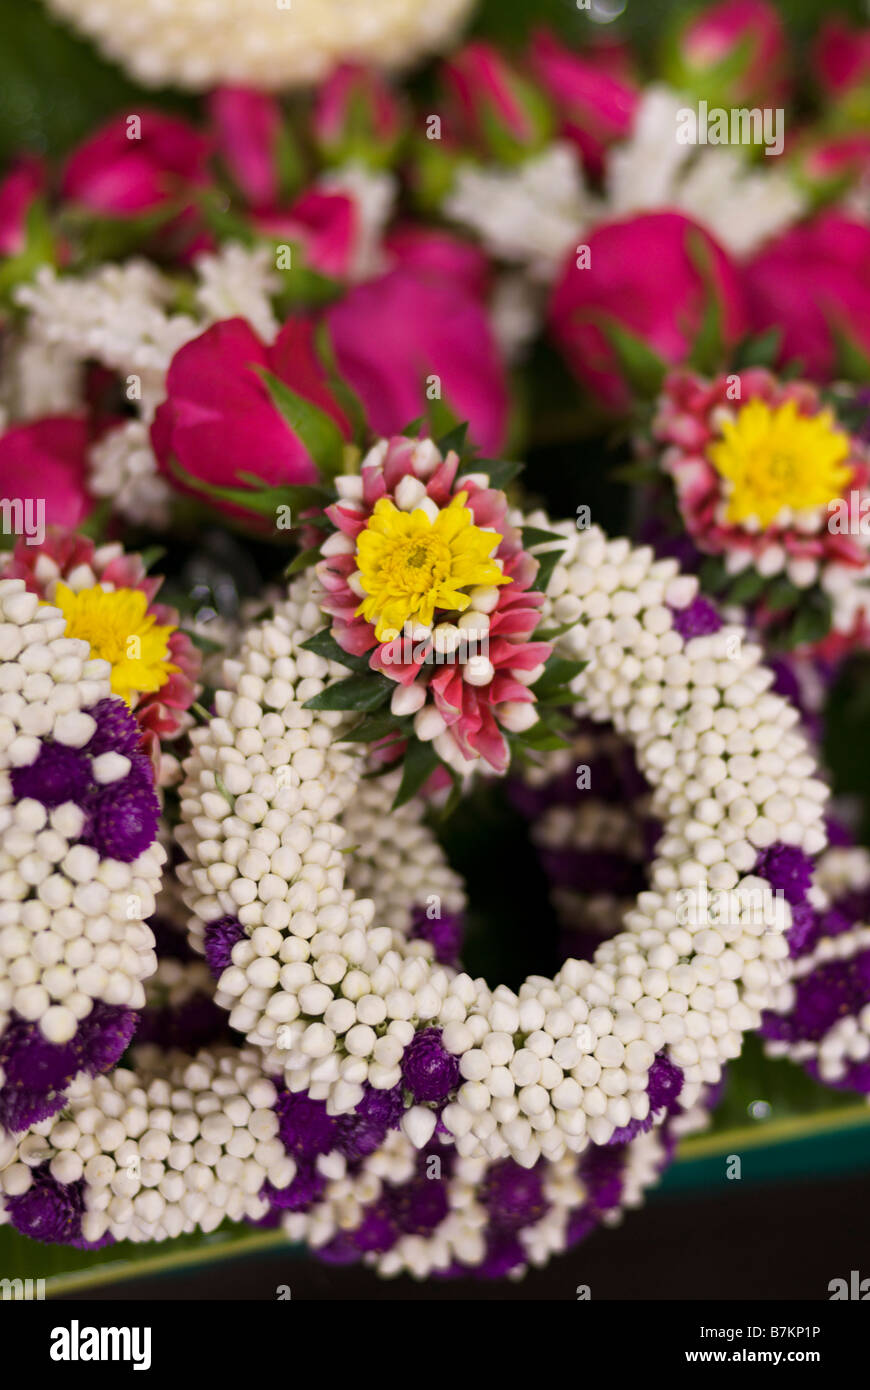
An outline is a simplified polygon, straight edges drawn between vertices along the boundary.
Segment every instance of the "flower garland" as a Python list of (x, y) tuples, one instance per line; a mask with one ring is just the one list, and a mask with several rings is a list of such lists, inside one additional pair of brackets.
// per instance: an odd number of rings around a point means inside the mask
[(155, 968), (153, 938), (144, 920), (153, 912), (165, 852), (155, 840), (159, 810), (150, 760), (139, 751), (139, 729), (125, 704), (111, 694), (108, 662), (91, 656), (88, 643), (66, 635), (67, 621), (61, 610), (38, 600), (19, 578), (0, 578), (2, 693), (0, 697), (0, 827), (3, 833), (0, 880), (0, 1127), (14, 1132), (55, 1113), (64, 1105), (67, 1087), (78, 1072), (99, 1073), (115, 1063), (128, 1043), (144, 998), (142, 982)]
[[(760, 886), (753, 874), (760, 850), (782, 844), (813, 854), (824, 846), (821, 809), (827, 790), (810, 776), (811, 763), (793, 711), (768, 689), (772, 678), (737, 628), (692, 637), (694, 580), (677, 577), (676, 565), (592, 531), (579, 534), (562, 527), (563, 549), (546, 588), (552, 617), (571, 629), (559, 640), (564, 649), (593, 659), (571, 682), (593, 718), (611, 718), (632, 738), (666, 830), (645, 892), (626, 919), (626, 931), (600, 948), (592, 965), (570, 960), (553, 981), (529, 979), (517, 994), (403, 957), (384, 928), (371, 926), (374, 907), (346, 890), (336, 819), (352, 797), (363, 762), (343, 740), (353, 726), (336, 708), (318, 709), (331, 669), (309, 649), (319, 616), (316, 581), (298, 579), (272, 620), (252, 630), (235, 666), (231, 688), (218, 694), (216, 719), (196, 733), (183, 792), (180, 841), (191, 863), (180, 870), (192, 911), (207, 924), (234, 910), (249, 935), (235, 945), (216, 992), (236, 1026), (280, 1068), (294, 1092), (316, 1083), (336, 1115), (359, 1104), (363, 1082), (386, 1091), (398, 1083), (408, 1056), (435, 1022), (442, 1025), (438, 1103), (461, 1156), (513, 1157), (524, 1165), (607, 1142), (616, 1130), (648, 1118), (650, 1070), (662, 1048), (681, 1070), (689, 1104), (739, 1049), (739, 1034), (759, 1021), (786, 946), (780, 931), (754, 937), (742, 927), (706, 931), (697, 967), (693, 937), (677, 920), (675, 894), (704, 878), (739, 895)], [(402, 1127), (422, 1147), (435, 1132), (436, 1115), (420, 1103), (409, 1106)], [(803, 781), (790, 774), (785, 756), (809, 763)]]

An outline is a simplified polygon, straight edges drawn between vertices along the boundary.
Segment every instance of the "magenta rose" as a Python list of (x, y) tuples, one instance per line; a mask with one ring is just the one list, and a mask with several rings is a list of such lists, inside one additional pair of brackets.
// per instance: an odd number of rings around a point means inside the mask
[(823, 25), (812, 52), (813, 66), (817, 82), (829, 103), (843, 106), (854, 115), (867, 120), (870, 113), (870, 28), (854, 28), (844, 18), (831, 18)]
[(86, 420), (78, 415), (58, 415), (15, 426), (0, 436), (0, 498), (10, 504), (28, 504), (22, 514), (33, 521), (40, 517), (45, 526), (54, 525), (74, 530), (87, 518), (95, 504), (87, 489), (87, 452), (89, 436)]
[(449, 278), (471, 294), (482, 299), (487, 293), (490, 277), (490, 264), (485, 254), (477, 244), (461, 239), (449, 233), (421, 224), (403, 223), (391, 230), (384, 239), (385, 253), (393, 265), (418, 271), (423, 274), (442, 279)]
[(774, 103), (783, 99), (789, 89), (788, 44), (782, 17), (770, 0), (720, 0), (701, 9), (682, 22), (670, 40), (667, 56), (667, 76), (674, 86), (706, 100), (712, 105), (726, 107)]
[(589, 266), (580, 269), (573, 251), (552, 293), (549, 309), (550, 328), (574, 374), (609, 408), (620, 409), (630, 402), (632, 391), (644, 388), (628, 378), (625, 352), (618, 347), (628, 334), (646, 361), (674, 367), (689, 362), (710, 308), (716, 309), (723, 349), (735, 344), (744, 332), (745, 316), (739, 274), (729, 258), (705, 230), (680, 213), (656, 212), (601, 226), (587, 237)]
[(428, 416), (436, 429), (445, 406), (454, 420), (469, 422), (469, 437), (486, 455), (496, 455), (507, 439), (509, 405), (505, 369), (482, 302), (463, 282), (419, 266), (398, 268), (358, 286), (325, 312), (338, 367), (363, 403), (370, 426), (380, 435), (398, 435), (415, 419)]
[(841, 362), (842, 352), (851, 348), (870, 359), (870, 227), (831, 210), (802, 225), (793, 228), (764, 248), (745, 268), (744, 274), (752, 327), (759, 332), (776, 327), (782, 331), (780, 363), (800, 362), (805, 377), (827, 380), (849, 365)]
[(535, 34), (531, 49), (531, 66), (536, 77), (551, 99), (559, 119), (560, 134), (577, 145), (587, 169), (597, 176), (602, 170), (604, 153), (610, 144), (627, 136), (631, 129), (639, 98), (638, 88), (623, 77), (607, 71), (594, 50), (588, 57), (564, 46), (549, 32), (542, 30)]
[(319, 151), (328, 162), (340, 164), (356, 160), (382, 166), (391, 163), (406, 129), (405, 111), (395, 91), (377, 70), (358, 64), (345, 63), (338, 66), (319, 88), (312, 120), (313, 136)]
[(45, 177), (41, 161), (31, 157), (25, 157), (14, 163), (0, 183), (0, 256), (16, 256), (25, 249), (28, 212), (44, 187)]
[(449, 127), (462, 143), (475, 149), (479, 154), (506, 162), (517, 160), (543, 147), (553, 131), (553, 117), (547, 100), (541, 90), (513, 67), (494, 47), (482, 42), (465, 45), (441, 70), (448, 104)]
[(278, 202), (281, 191), (279, 162), (282, 133), (282, 115), (279, 105), (273, 97), (245, 87), (227, 86), (214, 91), (209, 100), (209, 112), (217, 151), (237, 187), (251, 207), (272, 207)]
[(356, 201), (350, 194), (337, 189), (310, 188), (287, 208), (260, 212), (253, 219), (258, 232), (299, 249), (305, 267), (326, 276), (337, 279), (351, 278), (356, 265), (363, 231), (360, 212)]
[(208, 183), (209, 141), (185, 121), (146, 109), (134, 116), (119, 116), (104, 126), (75, 150), (66, 163), (62, 179), (62, 196), (96, 213), (116, 217), (131, 217), (158, 210), (177, 200), (183, 200), (190, 187)]
[[(317, 463), (302, 438), (289, 425), (272, 400), (259, 368), (275, 375), (295, 393), (331, 418), (347, 438), (350, 432), (347, 421), (329, 387), (326, 374), (314, 350), (312, 323), (302, 319), (290, 319), (271, 346), (264, 345), (242, 318), (217, 323), (176, 352), (168, 370), (166, 400), (159, 406), (150, 432), (160, 471), (178, 488), (199, 497), (207, 494), (196, 485), (241, 488), (253, 486), (241, 479), (245, 473), (262, 481), (264, 487), (312, 483), (318, 479)], [(182, 480), (172, 465), (177, 462), (193, 482)], [(233, 503), (220, 505), (230, 514), (243, 515)]]

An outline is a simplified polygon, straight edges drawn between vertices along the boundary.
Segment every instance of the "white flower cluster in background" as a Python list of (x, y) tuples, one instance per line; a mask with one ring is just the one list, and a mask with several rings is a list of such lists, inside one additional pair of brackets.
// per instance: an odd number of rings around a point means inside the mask
[(273, 90), (309, 85), (326, 76), (333, 65), (350, 60), (398, 69), (450, 44), (471, 7), (471, 0), (347, 0), (153, 0), (121, 8), (98, 0), (46, 0), (54, 13), (71, 21), (139, 81), (148, 86), (168, 85), (203, 91), (222, 83), (240, 83)]
[[(71, 800), (49, 810), (33, 797), (15, 798), (12, 770), (29, 768), (39, 757), (45, 738), (70, 749), (83, 749), (98, 728), (87, 708), (110, 696), (109, 663), (91, 657), (87, 642), (65, 637), (66, 619), (62, 613), (26, 591), (22, 580), (0, 579), (0, 953), (0, 1036), (14, 1014), (37, 1025), (50, 1043), (68, 1042), (97, 1000), (133, 1009), (145, 1003), (142, 982), (156, 967), (153, 936), (145, 920), (153, 911), (166, 852), (156, 841), (129, 864), (100, 856), (95, 848), (78, 842), (85, 824), (85, 812)], [(129, 760), (114, 752), (92, 759), (96, 780), (107, 784), (128, 772)]]
[[(644, 549), (565, 524), (566, 552), (551, 576), (548, 617), (557, 625), (574, 624), (561, 641), (563, 652), (589, 661), (574, 686), (581, 711), (609, 722), (632, 741), (666, 831), (650, 871), (650, 886), (626, 917), (626, 931), (601, 946), (592, 964), (569, 960), (553, 981), (533, 975), (517, 992), (438, 967), (397, 947), (370, 899), (356, 899), (348, 887), (342, 828), (335, 822), (354, 797), (363, 761), (340, 744), (343, 716), (302, 708), (333, 674), (327, 662), (300, 648), (323, 622), (310, 576), (297, 580), (273, 618), (251, 630), (216, 700), (217, 717), (194, 734), (195, 752), (186, 767), (179, 840), (190, 862), (179, 870), (190, 908), (203, 923), (234, 912), (249, 935), (235, 946), (216, 993), (236, 1028), (268, 1053), (268, 1066), (282, 1067), (288, 1087), (326, 1100), (331, 1113), (347, 1113), (361, 1100), (364, 1082), (383, 1090), (399, 1084), (403, 1054), (418, 1029), (438, 1024), (444, 1048), (458, 1058), (462, 1084), (442, 1115), (462, 1157), (513, 1157), (526, 1166), (608, 1141), (616, 1130), (647, 1118), (649, 1069), (662, 1049), (685, 1072), (687, 1105), (692, 1105), (767, 1007), (787, 945), (788, 907), (779, 903), (777, 921), (689, 930), (678, 918), (678, 893), (705, 880), (752, 902), (765, 885), (751, 873), (760, 849), (779, 840), (816, 854), (825, 844), (821, 810), (826, 795), (789, 704), (769, 691), (773, 677), (739, 627), (685, 642), (673, 626), (672, 610), (692, 601), (698, 583)], [(415, 1104), (402, 1122), (406, 1134), (421, 1148), (434, 1133), (435, 1113)]]

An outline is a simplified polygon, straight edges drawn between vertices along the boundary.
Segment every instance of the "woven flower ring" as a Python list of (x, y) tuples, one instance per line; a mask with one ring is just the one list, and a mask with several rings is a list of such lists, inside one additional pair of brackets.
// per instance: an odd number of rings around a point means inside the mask
[[(160, 994), (164, 1017), (205, 991), (186, 955), (203, 953), (216, 979), (213, 997), (231, 1031), (193, 1056), (168, 1050), (158, 1028), (132, 1055), (133, 1069), (76, 1076), (61, 1115), (38, 1118), (2, 1173), (6, 1215), (29, 1233), (83, 1242), (160, 1239), (233, 1217), (274, 1223), (335, 1259), (363, 1258), (383, 1271), (520, 1273), (635, 1203), (708, 1101), (723, 1068), (783, 988), (793, 912), (764, 866), (824, 850), (824, 788), (793, 708), (774, 692), (759, 649), (737, 625), (722, 625), (675, 563), (600, 532), (512, 511), (491, 465), (463, 473), (456, 453), (402, 437), (378, 444), (311, 523), (314, 565), (292, 579), (287, 597), (248, 630), (226, 667), (211, 720), (194, 730), (180, 795), (182, 861), (171, 884), (179, 953)], [(565, 763), (548, 730), (548, 698), (557, 689), (593, 724), (607, 724), (630, 745), (661, 833), (647, 867), (646, 883), (589, 960), (568, 958), (554, 977), (530, 976), (517, 991), (467, 976), (455, 959), (463, 892), (424, 817), (426, 799), (476, 772), (503, 774), (521, 746), (545, 768)], [(18, 766), (35, 766), (50, 726), (11, 738), (4, 753), (7, 816), (32, 802), (17, 786)], [(733, 902), (725, 920), (694, 925), (684, 903), (703, 888)], [(73, 745), (87, 756), (96, 719), (76, 717)], [(19, 864), (20, 902), (35, 897)], [(770, 910), (742, 912), (762, 895)]]

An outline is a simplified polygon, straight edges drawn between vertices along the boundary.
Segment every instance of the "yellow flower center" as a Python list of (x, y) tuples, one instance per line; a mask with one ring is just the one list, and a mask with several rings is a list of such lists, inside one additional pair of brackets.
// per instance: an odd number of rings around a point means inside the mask
[(721, 439), (709, 447), (708, 458), (724, 480), (728, 502), (726, 521), (736, 524), (752, 521), (767, 529), (785, 508), (799, 512), (827, 506), (832, 498), (841, 495), (853, 472), (846, 462), (850, 452), (850, 438), (838, 428), (829, 410), (810, 417), (799, 413), (794, 400), (775, 408), (756, 398), (740, 408), (736, 420), (723, 422)]
[(464, 505), (468, 495), (462, 491), (432, 520), (422, 507), (409, 513), (399, 510), (390, 499), (380, 499), (357, 543), (357, 562), (360, 584), (366, 596), (356, 612), (374, 625), (378, 641), (390, 640), (399, 634), (408, 621), (431, 627), (436, 610), (462, 612), (470, 605), (467, 589), (481, 585), (499, 585), (511, 582), (490, 556), (503, 537), (474, 525), (472, 512)]
[(159, 690), (178, 667), (169, 660), (168, 639), (176, 628), (157, 624), (153, 615), (148, 612), (148, 599), (142, 591), (125, 588), (107, 592), (98, 586), (76, 592), (59, 582), (51, 602), (62, 611), (67, 621), (66, 636), (85, 640), (90, 644), (93, 657), (107, 660), (111, 666), (111, 690), (130, 704), (135, 703), (135, 696)]

